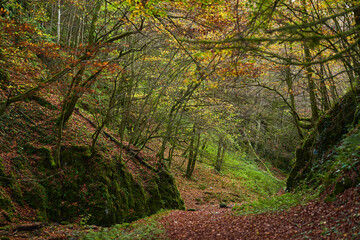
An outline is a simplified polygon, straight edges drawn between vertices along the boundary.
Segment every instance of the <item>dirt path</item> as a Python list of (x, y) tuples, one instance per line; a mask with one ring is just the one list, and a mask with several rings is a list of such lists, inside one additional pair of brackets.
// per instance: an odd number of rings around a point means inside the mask
[(360, 188), (349, 190), (337, 198), (335, 202), (329, 203), (314, 201), (304, 206), (296, 206), (287, 212), (273, 213), (245, 216), (235, 216), (231, 214), (231, 210), (227, 209), (190, 211), (174, 211), (164, 217), (160, 221), (165, 228), (169, 239), (203, 240), (247, 239), (360, 239)]

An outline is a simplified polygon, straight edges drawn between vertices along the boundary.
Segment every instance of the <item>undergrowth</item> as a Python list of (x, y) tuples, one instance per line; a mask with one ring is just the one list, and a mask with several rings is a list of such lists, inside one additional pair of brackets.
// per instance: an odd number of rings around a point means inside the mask
[(157, 213), (151, 216), (135, 222), (133, 223), (128, 223), (118, 224), (111, 227), (102, 228), (100, 231), (96, 232), (92, 230), (80, 239), (87, 240), (99, 240), (112, 239), (125, 240), (160, 239), (164, 239), (165, 231), (159, 224), (157, 220), (163, 216), (168, 213), (168, 211), (162, 210)]
[(266, 212), (274, 212), (283, 211), (300, 204), (303, 205), (319, 196), (315, 193), (307, 191), (300, 191), (296, 193), (286, 193), (282, 195), (276, 195), (269, 197), (263, 198), (259, 198), (258, 200), (247, 203), (240, 205), (236, 205), (233, 209), (237, 215), (241, 215), (258, 214)]
[[(296, 189), (296, 192), (288, 193), (279, 196), (275, 196), (264, 198), (262, 197), (255, 201), (237, 206), (233, 207), (235, 212), (240, 215), (257, 214), (265, 212), (283, 211), (299, 204), (306, 204), (307, 202), (316, 198), (323, 193), (331, 185), (336, 184), (334, 192), (326, 193), (334, 197), (337, 194), (354, 185), (348, 178), (346, 175), (350, 170), (356, 172), (360, 161), (360, 132), (358, 126), (346, 136), (339, 145), (334, 147), (329, 153), (326, 158), (323, 158), (319, 161), (314, 163), (313, 170), (317, 174), (311, 175), (312, 179), (308, 179), (307, 181), (317, 181), (316, 187), (311, 187), (306, 185), (305, 182)], [(325, 199), (329, 200), (334, 199), (329, 197)], [(339, 179), (345, 183), (340, 182), (341, 184), (338, 183)], [(340, 190), (336, 188), (341, 188)]]
[[(266, 171), (261, 169), (256, 161), (250, 156), (248, 156), (245, 152), (239, 151), (227, 151), (225, 156), (222, 173), (227, 174), (231, 174), (252, 194), (260, 197), (264, 197), (276, 194), (280, 190), (285, 187), (285, 183), (271, 175)], [(213, 156), (216, 156), (217, 147), (211, 143), (206, 149), (207, 152)], [(206, 163), (209, 164), (214, 164), (212, 163)]]
[(358, 125), (347, 133), (338, 145), (333, 147), (317, 161), (313, 163), (311, 170), (313, 174), (309, 175), (307, 179), (302, 183), (312, 182), (312, 185), (320, 191), (327, 191), (332, 186), (336, 186), (332, 193), (332, 197), (350, 187), (355, 186), (360, 179), (356, 180), (352, 175), (358, 176), (360, 161), (360, 136), (359, 125)]
[(325, 166), (325, 170), (327, 170), (326, 178), (330, 178), (330, 175), (334, 175), (331, 177), (335, 178), (345, 171), (355, 169), (356, 165), (360, 162), (360, 133), (359, 129), (355, 129), (355, 131), (352, 131), (349, 135), (345, 137), (340, 145), (334, 148), (335, 156), (334, 155), (335, 161), (329, 161)]

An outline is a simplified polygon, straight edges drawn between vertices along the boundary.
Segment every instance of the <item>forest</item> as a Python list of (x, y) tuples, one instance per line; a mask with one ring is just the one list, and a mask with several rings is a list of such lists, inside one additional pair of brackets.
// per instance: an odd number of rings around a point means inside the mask
[(360, 81), (360, 1), (339, 0), (68, 0), (0, 0), (0, 239), (301, 239), (360, 239), (360, 232)]

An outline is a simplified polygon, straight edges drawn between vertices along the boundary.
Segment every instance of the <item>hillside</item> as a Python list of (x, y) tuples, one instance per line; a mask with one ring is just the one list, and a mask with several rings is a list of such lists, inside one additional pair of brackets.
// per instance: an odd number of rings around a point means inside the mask
[[(1, 200), (2, 204), (1, 217), (2, 225), (16, 221), (32, 221), (79, 222), (82, 217), (87, 217), (90, 224), (110, 225), (118, 222), (134, 220), (152, 213), (164, 208), (183, 208), (183, 204), (173, 178), (166, 170), (156, 170), (151, 167), (151, 158), (144, 156), (133, 157), (130, 150), (126, 150), (108, 137), (104, 136), (99, 143), (99, 152), (92, 158), (89, 146), (92, 132), (95, 128), (80, 114), (74, 114), (70, 124), (66, 127), (63, 136), (61, 163), (61, 168), (55, 167), (54, 159), (52, 153), (55, 147), (55, 124), (58, 109), (55, 102), (51, 103), (49, 99), (37, 99), (25, 103), (20, 107), (13, 108), (7, 113), (1, 117), (1, 133), (7, 133), (1, 136)], [(123, 159), (118, 158), (123, 150)]]

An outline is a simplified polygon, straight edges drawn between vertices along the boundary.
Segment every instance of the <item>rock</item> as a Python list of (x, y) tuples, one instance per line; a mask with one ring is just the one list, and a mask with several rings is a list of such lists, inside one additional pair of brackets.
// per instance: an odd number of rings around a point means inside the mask
[(219, 206), (221, 208), (228, 208), (228, 207), (226, 203), (220, 203)]

